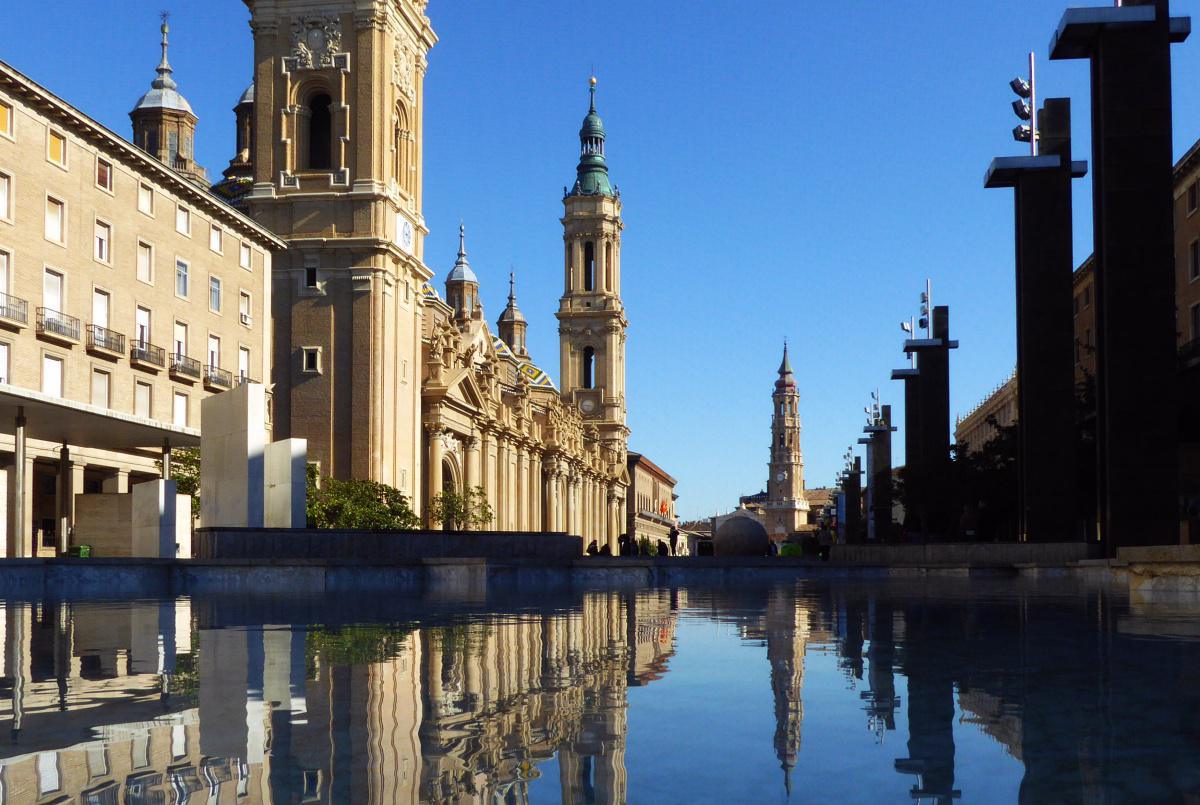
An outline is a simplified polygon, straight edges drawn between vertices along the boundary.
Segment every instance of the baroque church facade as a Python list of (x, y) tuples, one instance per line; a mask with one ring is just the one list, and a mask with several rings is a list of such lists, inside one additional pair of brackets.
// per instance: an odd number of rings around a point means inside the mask
[(298, 0), (247, 0), (254, 40), (254, 81), (235, 107), (237, 154), (213, 189), (288, 243), (274, 261), (272, 381), (275, 438), (306, 438), (309, 458), (324, 477), (372, 479), (401, 489), (427, 521), (430, 502), (440, 493), (480, 487), (494, 511), (493, 529), (569, 532), (614, 552), (626, 519), (627, 441), (625, 382), (626, 317), (620, 294), (621, 200), (607, 173), (604, 126), (595, 106), (595, 78), (582, 128), (576, 181), (564, 195), (563, 293), (558, 310), (560, 345), (558, 386), (527, 352), (525, 320), (510, 282), (509, 303), (492, 330), (479, 301), (479, 281), (467, 259), (465, 232), (460, 229), (459, 256), (439, 292), (424, 253), (423, 180), (423, 82), (429, 49), (436, 43), (423, 0), (341, 0), (316, 5)]

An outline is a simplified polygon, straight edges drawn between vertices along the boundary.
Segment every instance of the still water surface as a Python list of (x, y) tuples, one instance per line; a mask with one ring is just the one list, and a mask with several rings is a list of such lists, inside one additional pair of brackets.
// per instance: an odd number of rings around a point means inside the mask
[(13, 601), (0, 604), (3, 666), (0, 672), (0, 801), (6, 803), (362, 803), (875, 802), (1200, 802), (1200, 608), (1174, 603), (1132, 603), (1120, 593), (1002, 581), (947, 580), (934, 582), (792, 582), (500, 596), (475, 604), (362, 596), (331, 599), (218, 596), (135, 602)]

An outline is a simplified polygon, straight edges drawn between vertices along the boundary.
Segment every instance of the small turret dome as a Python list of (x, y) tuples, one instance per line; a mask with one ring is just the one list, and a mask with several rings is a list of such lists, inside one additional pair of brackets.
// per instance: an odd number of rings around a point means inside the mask
[(139, 99), (132, 112), (150, 109), (163, 109), (179, 111), (195, 115), (189, 103), (178, 91), (178, 86), (172, 75), (173, 71), (168, 60), (168, 42), (169, 26), (164, 18), (161, 28), (162, 38), (161, 46), (162, 50), (162, 59), (156, 70), (158, 74), (151, 84), (152, 88)]
[(447, 278), (447, 283), (454, 282), (466, 282), (478, 284), (478, 279), (467, 261), (465, 246), (465, 226), (460, 223), (460, 242), (459, 249), (456, 261), (450, 273)]
[(241, 96), (238, 102), (238, 106), (249, 103), (250, 104), (254, 103), (255, 89), (253, 81), (247, 88)]

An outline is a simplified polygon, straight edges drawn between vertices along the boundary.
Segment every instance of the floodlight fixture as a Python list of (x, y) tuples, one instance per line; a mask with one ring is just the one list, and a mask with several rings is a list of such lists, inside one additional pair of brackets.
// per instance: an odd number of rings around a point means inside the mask
[(1012, 133), (1014, 141), (1032, 143), (1033, 137), (1032, 127), (1029, 125), (1018, 125), (1013, 129)]
[(911, 335), (913, 332), (914, 327), (911, 321), (903, 321), (899, 323), (902, 331)]
[(1028, 101), (1022, 100), (1014, 100), (1012, 104), (1013, 111), (1019, 119), (1027, 121), (1031, 120), (1033, 115), (1033, 111)]
[(1030, 99), (1033, 93), (1033, 86), (1031, 82), (1021, 77), (1015, 77), (1010, 81), (1009, 86), (1016, 95), (1023, 99)]
[(1028, 56), (1029, 72), (1028, 79), (1018, 77), (1011, 80), (1009, 86), (1019, 99), (1012, 102), (1012, 110), (1020, 120), (1028, 121), (1028, 125), (1017, 126), (1013, 131), (1013, 136), (1016, 141), (1030, 143), (1030, 156), (1038, 156), (1038, 138), (1036, 114), (1037, 106), (1036, 75), (1035, 54), (1031, 51)]

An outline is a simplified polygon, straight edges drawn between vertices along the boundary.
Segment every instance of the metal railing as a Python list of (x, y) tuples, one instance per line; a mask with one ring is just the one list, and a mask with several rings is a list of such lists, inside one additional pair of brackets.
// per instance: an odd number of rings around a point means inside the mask
[(125, 350), (125, 335), (94, 324), (88, 324), (87, 346), (89, 349), (96, 348), (115, 353), (123, 354)]
[(205, 385), (216, 388), (225, 389), (229, 389), (233, 387), (233, 379), (230, 372), (215, 366), (207, 366), (205, 369), (205, 375), (204, 379)]
[(76, 341), (80, 340), (81, 323), (79, 319), (49, 308), (37, 307), (36, 327), (39, 334), (47, 334), (71, 339)]
[(247, 384), (255, 384), (260, 382), (248, 375), (240, 374), (235, 377), (235, 384), (239, 386)]
[(149, 342), (141, 340), (135, 340), (131, 342), (130, 355), (131, 360), (155, 366), (161, 368), (165, 368), (166, 362), (166, 353), (164, 349)]
[(199, 361), (182, 354), (176, 353), (171, 356), (170, 373), (189, 378), (195, 380), (199, 380), (202, 375), (202, 368)]
[(28, 301), (6, 294), (0, 293), (0, 318), (17, 324), (24, 325), (28, 324)]

